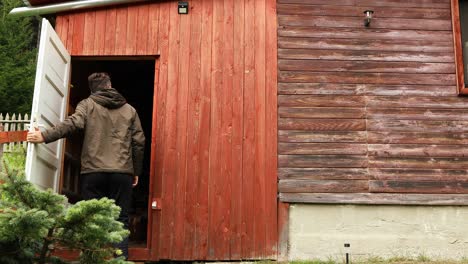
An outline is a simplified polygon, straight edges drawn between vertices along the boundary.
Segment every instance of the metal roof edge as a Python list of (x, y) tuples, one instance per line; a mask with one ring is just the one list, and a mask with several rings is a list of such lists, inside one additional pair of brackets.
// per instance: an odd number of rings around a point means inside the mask
[(13, 8), (7, 16), (14, 17), (22, 17), (38, 15), (42, 15), (83, 9), (97, 7), (101, 7), (113, 5), (125, 4), (143, 2), (152, 0), (82, 0), (76, 1), (54, 4), (34, 7), (33, 6)]

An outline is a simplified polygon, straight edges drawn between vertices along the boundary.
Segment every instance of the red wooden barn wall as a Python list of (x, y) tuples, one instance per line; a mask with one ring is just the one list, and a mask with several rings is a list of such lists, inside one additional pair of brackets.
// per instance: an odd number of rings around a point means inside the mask
[[(296, 202), (359, 203), (399, 203), (466, 204), (468, 200), (468, 147), (468, 98), (457, 96), (450, 4), (450, 0), (278, 0), (278, 7), (279, 123), (279, 190), (283, 201)], [(374, 10), (374, 18), (369, 28), (363, 26), (363, 11), (368, 9)]]
[(153, 137), (153, 197), (162, 197), (162, 208), (153, 219), (153, 225), (151, 245), (153, 257), (161, 259), (185, 260), (246, 259), (276, 257), (277, 155), (277, 67), (276, 4), (274, 0), (191, 0), (189, 15), (177, 15), (177, 1), (158, 2), (59, 15), (56, 21), (56, 30), (73, 56), (158, 55), (155, 78)]

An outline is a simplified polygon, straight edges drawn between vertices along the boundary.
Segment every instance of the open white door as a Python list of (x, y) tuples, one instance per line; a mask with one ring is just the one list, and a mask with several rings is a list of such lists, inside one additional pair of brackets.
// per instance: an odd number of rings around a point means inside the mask
[[(66, 115), (71, 64), (71, 57), (53, 28), (47, 20), (42, 19), (41, 34), (37, 65), (31, 119), (31, 127), (38, 127), (42, 129), (50, 127), (64, 120)], [(63, 139), (55, 142), (47, 144), (28, 144), (26, 163), (26, 179), (43, 189), (51, 188), (55, 191), (59, 191), (59, 185), (62, 163)]]

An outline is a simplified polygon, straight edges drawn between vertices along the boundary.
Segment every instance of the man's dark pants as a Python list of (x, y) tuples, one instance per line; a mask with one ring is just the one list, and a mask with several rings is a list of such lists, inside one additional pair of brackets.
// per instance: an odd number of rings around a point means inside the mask
[[(81, 194), (85, 200), (94, 199), (94, 198), (99, 199), (105, 197), (115, 200), (116, 205), (120, 206), (121, 210), (118, 220), (124, 224), (124, 228), (128, 230), (129, 224), (129, 212), (131, 204), (132, 187), (133, 179), (131, 175), (119, 173), (90, 173), (81, 175)], [(128, 236), (120, 243), (115, 246), (122, 250), (124, 256), (128, 259)]]

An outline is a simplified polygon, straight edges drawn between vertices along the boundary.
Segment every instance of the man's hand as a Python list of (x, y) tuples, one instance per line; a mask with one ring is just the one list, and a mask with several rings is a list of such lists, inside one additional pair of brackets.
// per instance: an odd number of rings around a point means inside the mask
[(37, 130), (35, 131), (29, 131), (27, 134), (27, 141), (33, 143), (43, 143), (44, 141), (44, 139), (42, 135), (41, 131)]
[(132, 187), (136, 187), (138, 183), (139, 177), (138, 176), (134, 176), (134, 178), (133, 182)]

